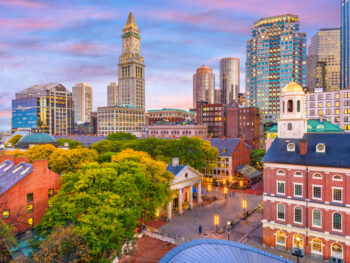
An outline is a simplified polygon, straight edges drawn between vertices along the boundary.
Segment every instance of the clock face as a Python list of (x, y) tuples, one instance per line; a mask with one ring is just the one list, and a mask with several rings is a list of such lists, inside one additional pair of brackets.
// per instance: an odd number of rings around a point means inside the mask
[(129, 49), (130, 45), (130, 39), (126, 38), (128, 39), (125, 39), (124, 44), (125, 50)]
[(135, 53), (139, 53), (139, 41), (135, 41), (133, 47), (133, 48), (135, 52)]

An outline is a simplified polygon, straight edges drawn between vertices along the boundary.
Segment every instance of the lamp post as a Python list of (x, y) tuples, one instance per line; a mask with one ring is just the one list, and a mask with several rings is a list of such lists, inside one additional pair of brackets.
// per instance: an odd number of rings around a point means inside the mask
[(223, 192), (226, 200), (227, 198), (228, 188), (225, 186), (223, 190)]
[(243, 199), (242, 201), (243, 215), (244, 216), (246, 212), (245, 211), (247, 207), (247, 203), (246, 199)]
[(297, 245), (296, 250), (291, 254), (297, 257), (297, 263), (299, 263), (299, 258), (304, 256), (302, 254), (301, 252), (300, 245), (301, 238), (298, 236), (295, 237)]
[(230, 231), (231, 222), (229, 221), (227, 221), (227, 225), (228, 237), (228, 242), (230, 239), (230, 232), (229, 229)]
[(214, 215), (214, 224), (216, 227), (216, 234), (218, 234), (218, 230), (219, 220), (219, 215), (215, 214), (217, 215)]

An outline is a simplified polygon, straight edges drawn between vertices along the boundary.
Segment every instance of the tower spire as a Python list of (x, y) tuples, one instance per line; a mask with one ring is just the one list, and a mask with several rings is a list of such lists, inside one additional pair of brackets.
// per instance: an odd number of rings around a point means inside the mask
[(130, 11), (130, 12), (125, 26), (123, 30), (122, 30), (124, 34), (129, 33), (134, 33), (139, 34), (139, 31), (133, 14), (131, 10)]

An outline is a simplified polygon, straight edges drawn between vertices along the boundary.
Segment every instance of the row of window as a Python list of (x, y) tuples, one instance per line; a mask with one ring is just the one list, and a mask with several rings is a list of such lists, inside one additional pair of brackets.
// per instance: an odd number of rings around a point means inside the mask
[[(332, 178), (333, 181), (343, 181), (343, 180), (342, 176), (338, 175), (334, 175)], [(313, 173), (312, 176), (313, 179), (322, 179), (322, 175), (318, 173)], [(302, 172), (298, 171), (294, 173), (294, 177), (303, 177), (303, 176)], [(281, 170), (278, 170), (276, 174), (282, 176), (286, 175), (285, 171)], [(320, 146), (320, 147), (315, 146), (317, 147), (315, 148), (319, 148), (321, 147), (321, 143)]]

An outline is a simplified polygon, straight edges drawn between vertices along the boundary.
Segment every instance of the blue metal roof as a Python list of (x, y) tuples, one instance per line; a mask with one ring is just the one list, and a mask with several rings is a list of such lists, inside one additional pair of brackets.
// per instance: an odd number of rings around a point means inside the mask
[(225, 240), (213, 239), (198, 239), (196, 240), (190, 241), (176, 247), (167, 253), (158, 263), (189, 263), (196, 262), (219, 263), (225, 263), (229, 262), (236, 263), (256, 262), (263, 263), (281, 263), (279, 262), (289, 263), (294, 262), (277, 256), (262, 250), (257, 249), (243, 244)]
[[(309, 133), (304, 135), (304, 139), (284, 139), (276, 138), (263, 158), (262, 162), (276, 163), (295, 164), (317, 166), (337, 167), (350, 168), (350, 134), (344, 133), (325, 134), (317, 133), (313, 134)], [(305, 140), (307, 144), (307, 152), (304, 156), (300, 154), (300, 141)], [(318, 143), (322, 143), (326, 145), (325, 153), (316, 152), (316, 146)], [(290, 141), (295, 144), (295, 151), (287, 151), (287, 145)]]
[(0, 164), (0, 195), (4, 194), (4, 193), (21, 180), (33, 170), (33, 168), (32, 164), (22, 162), (15, 166), (14, 167), (14, 162), (7, 160)]
[(218, 138), (213, 138), (209, 139), (205, 139), (205, 140), (209, 140), (212, 146), (218, 149), (219, 152), (219, 156), (232, 156), (232, 155), (238, 144), (240, 140), (239, 138), (224, 138), (226, 139)]
[(172, 164), (169, 164), (166, 169), (168, 171), (174, 174), (175, 176), (175, 177), (186, 167), (188, 166), (184, 165), (178, 165), (174, 167)]
[(64, 139), (68, 139), (78, 141), (82, 143), (85, 147), (88, 147), (94, 143), (99, 142), (106, 139), (108, 137), (104, 136), (89, 136), (83, 135), (71, 136), (59, 135), (55, 135), (54, 137), (55, 139), (59, 139), (63, 138)]

